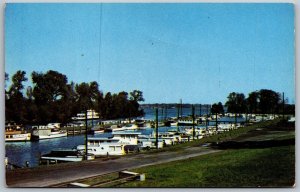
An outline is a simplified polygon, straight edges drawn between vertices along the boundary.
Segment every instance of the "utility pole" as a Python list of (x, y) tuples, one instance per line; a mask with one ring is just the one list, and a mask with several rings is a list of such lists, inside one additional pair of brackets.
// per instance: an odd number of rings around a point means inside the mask
[(156, 149), (158, 149), (158, 109), (157, 107), (155, 111), (156, 119), (155, 125), (156, 131)]
[(165, 118), (164, 118), (166, 121), (167, 117), (167, 106), (165, 106)]
[(193, 104), (192, 106), (192, 116), (193, 130), (193, 139), (194, 141), (195, 133), (195, 108)]
[(206, 105), (207, 116), (208, 118), (209, 112), (209, 105)]
[(200, 103), (199, 111), (199, 115), (201, 118), (201, 111), (202, 105)]
[(87, 135), (88, 129), (87, 114), (87, 110), (85, 110), (85, 129), (86, 127), (85, 136), (85, 160), (88, 160), (88, 140)]
[(178, 107), (180, 107), (178, 103), (177, 106), (177, 120), (179, 120), (180, 108)]
[(183, 116), (182, 107), (182, 99), (180, 99), (180, 105), (181, 117)]
[(285, 117), (284, 118), (285, 114), (285, 103), (284, 92), (282, 93), (283, 97), (282, 95), (283, 99), (283, 104), (282, 108), (283, 112), (283, 121)]
[(218, 115), (217, 110), (215, 115), (216, 121), (216, 126), (215, 124), (216, 128), (216, 132), (218, 133)]

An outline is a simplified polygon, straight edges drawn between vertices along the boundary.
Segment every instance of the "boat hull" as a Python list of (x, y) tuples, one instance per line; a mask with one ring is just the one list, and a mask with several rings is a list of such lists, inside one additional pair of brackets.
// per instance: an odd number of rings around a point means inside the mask
[(22, 134), (6, 134), (5, 141), (6, 142), (17, 142), (30, 141), (31, 139), (31, 134), (29, 133), (24, 133)]
[(39, 140), (50, 139), (62, 137), (66, 137), (67, 135), (67, 133), (61, 133), (57, 134), (53, 134), (47, 135), (42, 135), (38, 136), (38, 138)]

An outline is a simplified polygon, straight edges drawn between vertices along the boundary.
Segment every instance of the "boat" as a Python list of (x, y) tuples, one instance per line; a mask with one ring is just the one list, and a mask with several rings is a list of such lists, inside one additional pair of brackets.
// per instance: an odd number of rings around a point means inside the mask
[[(93, 138), (88, 138), (88, 144), (87, 149), (89, 154), (90, 153), (96, 156), (106, 156), (110, 155), (117, 156), (126, 154), (125, 151), (124, 147), (125, 145), (121, 143), (119, 143), (119, 139), (105, 138), (99, 138), (95, 137)], [(84, 145), (78, 145), (77, 148), (77, 150), (84, 151), (86, 146)]]
[(93, 127), (92, 127), (89, 133), (93, 135), (99, 134), (103, 134), (105, 131), (105, 129), (103, 128), (98, 127), (100, 126), (95, 126)]
[(9, 124), (5, 126), (5, 142), (9, 142), (24, 141), (30, 141), (31, 139), (31, 133), (29, 133), (22, 128), (21, 127), (21, 126), (14, 124), (15, 125)]
[(179, 121), (178, 119), (177, 125), (180, 126), (190, 126), (194, 124), (194, 125), (198, 124), (197, 123), (196, 119), (193, 124), (193, 121), (192, 120), (186, 119), (180, 119)]
[(60, 129), (60, 124), (58, 123), (49, 123), (48, 125), (44, 126), (32, 126), (32, 140), (37, 140), (50, 139), (54, 138), (65, 137), (67, 136), (67, 132)]
[[(147, 149), (156, 148), (156, 142), (156, 138), (152, 137), (142, 137), (138, 139), (138, 144), (139, 148), (143, 149)], [(157, 139), (158, 143), (158, 146), (157, 147), (160, 149), (164, 147), (164, 145), (166, 145), (165, 141), (161, 139)]]
[[(40, 164), (43, 164), (48, 163), (46, 164), (65, 162), (78, 162), (84, 160), (85, 160), (85, 155), (83, 151), (75, 149), (55, 149), (57, 150), (53, 150), (49, 153), (41, 156), (40, 159)], [(88, 154), (87, 159), (87, 160), (91, 160), (95, 159), (95, 156), (92, 154)]]
[[(142, 133), (138, 132), (126, 131), (128, 132), (112, 132), (113, 136), (108, 138), (106, 137), (88, 137), (87, 147), (88, 153), (94, 154), (96, 156), (117, 155), (123, 155), (131, 151), (137, 151), (138, 149), (138, 136)], [(78, 151), (79, 150), (85, 150), (86, 145), (81, 145), (77, 146)]]
[[(99, 113), (98, 113), (94, 110), (90, 109), (85, 112), (87, 113), (82, 112), (84, 113), (79, 113), (74, 117), (70, 118), (73, 120), (86, 120), (84, 119), (90, 120), (95, 119), (99, 119)], [(86, 116), (87, 114), (87, 118)]]
[(145, 127), (146, 120), (142, 118), (136, 118), (138, 119), (135, 119), (135, 122), (134, 120), (136, 127)]

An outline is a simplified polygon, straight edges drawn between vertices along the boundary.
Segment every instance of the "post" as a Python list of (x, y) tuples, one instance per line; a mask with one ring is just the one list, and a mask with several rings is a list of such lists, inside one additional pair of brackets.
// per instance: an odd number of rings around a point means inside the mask
[(208, 130), (208, 117), (206, 117), (206, 133)]
[(94, 118), (93, 120), (94, 116), (94, 110), (92, 110), (92, 128), (94, 125)]
[(208, 116), (209, 113), (208, 108), (210, 106), (206, 105), (206, 115)]
[(194, 141), (195, 133), (195, 108), (193, 104), (192, 106), (192, 116), (193, 130), (193, 139)]
[(180, 106), (181, 114), (181, 118), (183, 116), (182, 107), (182, 99), (180, 99)]
[(167, 106), (165, 106), (165, 116), (164, 120), (168, 119), (167, 118)]
[(216, 132), (218, 133), (218, 118), (217, 114), (219, 113), (216, 112), (215, 116), (216, 114), (216, 122), (215, 120), (216, 124), (216, 126), (215, 124), (216, 128)]
[(235, 111), (235, 130), (237, 127), (237, 113)]
[(158, 108), (156, 108), (155, 112), (156, 120), (155, 124), (156, 132), (156, 149), (158, 149)]
[(283, 121), (285, 117), (284, 118), (285, 114), (285, 103), (284, 92), (282, 93), (283, 97), (282, 95), (283, 99), (283, 104), (282, 108), (283, 112), (282, 111)]
[(245, 121), (245, 126), (247, 124), (248, 118), (247, 119), (248, 114), (246, 110), (245, 118), (246, 116)]
[(201, 115), (201, 111), (202, 105), (200, 103), (199, 111), (199, 115), (201, 118), (202, 113)]
[(85, 136), (85, 160), (89, 159), (88, 158), (87, 156), (88, 152), (88, 141), (87, 134), (88, 130), (87, 117), (87, 110), (85, 110), (85, 129), (86, 127)]
[(180, 107), (178, 103), (177, 106), (177, 120), (179, 120), (180, 108), (178, 107)]

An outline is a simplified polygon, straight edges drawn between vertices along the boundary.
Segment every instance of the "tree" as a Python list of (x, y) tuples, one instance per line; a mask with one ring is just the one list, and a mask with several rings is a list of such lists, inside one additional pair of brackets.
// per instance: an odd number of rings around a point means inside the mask
[(223, 114), (224, 113), (224, 109), (222, 104), (220, 101), (218, 104), (216, 103), (213, 104), (211, 109), (211, 113), (216, 114), (216, 113)]
[(269, 113), (273, 113), (278, 110), (280, 103), (280, 94), (274, 91), (265, 89), (261, 89), (259, 92), (259, 107), (260, 111), (264, 114)]
[(58, 72), (50, 70), (46, 74), (34, 72), (32, 74), (32, 81), (34, 85), (33, 94), (35, 99), (37, 103), (41, 103), (44, 104), (48, 102), (53, 102), (58, 100), (62, 97), (66, 95), (67, 91), (67, 77), (64, 75)]
[(80, 111), (85, 111), (90, 108), (94, 109), (96, 105), (96, 102), (99, 97), (101, 94), (101, 93), (98, 88), (98, 83), (94, 81), (90, 83), (85, 83), (77, 84), (75, 87), (75, 88), (77, 95), (77, 101), (78, 107)]
[(227, 105), (227, 111), (233, 113), (242, 113), (246, 112), (246, 106), (247, 108), (245, 97), (243, 93), (237, 93), (233, 92), (229, 94), (228, 99), (225, 105), (226, 107)]
[[(24, 102), (25, 104), (25, 99), (23, 96), (22, 89), (23, 91), (24, 87), (23, 83), (27, 80), (25, 71), (20, 71), (19, 69), (12, 77), (12, 85), (11, 85), (7, 95), (8, 95), (6, 102), (6, 119), (9, 120), (14, 121), (17, 123), (21, 123), (25, 121), (25, 114), (26, 112)], [(8, 74), (5, 79), (8, 80)]]
[(144, 115), (144, 111), (142, 110), (143, 109), (139, 110), (139, 102), (145, 101), (145, 99), (143, 97), (143, 92), (138, 90), (133, 90), (135, 91), (130, 92), (130, 102), (129, 106), (130, 110), (129, 109), (131, 116), (135, 116), (135, 117), (139, 116)]
[(260, 98), (259, 94), (260, 93), (256, 91), (254, 92), (249, 93), (248, 98), (246, 100), (248, 108), (250, 113), (257, 113), (259, 105), (258, 107), (259, 96)]
[(138, 102), (144, 101), (143, 95), (142, 91), (137, 90), (133, 90), (135, 91), (130, 92), (130, 100), (132, 100)]
[(45, 74), (41, 73), (33, 72), (32, 75), (32, 80), (34, 87), (32, 92), (34, 99), (34, 103), (36, 104), (38, 113), (36, 123), (48, 123), (54, 121), (65, 122), (69, 118), (70, 112), (72, 108), (71, 106), (67, 107), (65, 106), (66, 102), (69, 98), (69, 88), (67, 82), (67, 77), (63, 74), (56, 71), (49, 70)]

